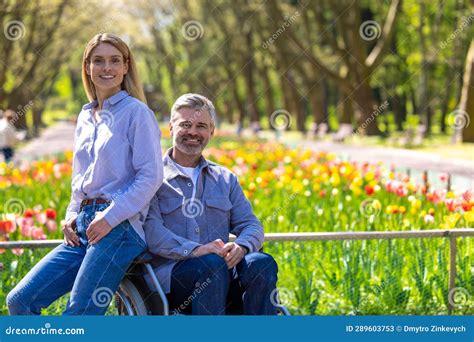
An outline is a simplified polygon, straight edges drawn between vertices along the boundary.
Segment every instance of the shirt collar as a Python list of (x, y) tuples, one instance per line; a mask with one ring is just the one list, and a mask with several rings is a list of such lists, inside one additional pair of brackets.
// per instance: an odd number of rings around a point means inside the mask
[[(116, 104), (125, 98), (129, 96), (128, 92), (126, 90), (122, 90), (108, 98), (103, 103), (107, 102), (111, 105), (115, 105)], [(94, 100), (90, 102), (83, 106), (83, 110), (86, 110), (91, 109), (97, 105), (97, 100)]]
[[(167, 150), (163, 159), (164, 174), (164, 178), (169, 181), (170, 180), (178, 176), (179, 175), (184, 177), (188, 177), (182, 173), (176, 166), (176, 164), (171, 157), (171, 154), (173, 150), (173, 146), (171, 148)], [(203, 169), (207, 168), (209, 165), (208, 161), (202, 156), (201, 157), (198, 164), (199, 169), (199, 173), (201, 173)]]

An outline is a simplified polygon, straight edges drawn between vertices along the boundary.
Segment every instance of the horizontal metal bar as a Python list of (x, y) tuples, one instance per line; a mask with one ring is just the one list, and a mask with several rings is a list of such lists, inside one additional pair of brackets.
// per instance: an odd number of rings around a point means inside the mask
[(415, 230), (409, 231), (381, 231), (359, 232), (342, 232), (294, 233), (269, 233), (265, 234), (265, 241), (312, 241), (321, 240), (325, 241), (336, 240), (363, 240), (386, 239), (399, 239), (422, 238), (427, 238), (448, 237), (453, 236), (457, 237), (466, 236), (474, 236), (474, 229), (470, 228), (462, 228), (464, 229), (442, 230), (425, 230), (419, 231)]
[[(343, 240), (363, 240), (386, 239), (400, 239), (421, 238), (458, 237), (470, 237), (474, 236), (474, 228), (456, 228), (449, 230), (423, 230), (401, 231), (381, 231), (359, 232), (317, 232), (295, 233), (269, 233), (265, 234), (265, 242), (286, 241), (320, 241)], [(25, 248), (50, 248), (58, 246), (64, 240), (29, 240), (27, 241), (14, 241), (0, 242), (0, 249)], [(236, 236), (230, 236), (230, 241), (234, 241)]]
[(0, 249), (4, 249), (25, 248), (35, 249), (38, 248), (53, 248), (57, 246), (63, 242), (63, 240), (21, 240), (17, 241), (14, 241), (0, 242)]

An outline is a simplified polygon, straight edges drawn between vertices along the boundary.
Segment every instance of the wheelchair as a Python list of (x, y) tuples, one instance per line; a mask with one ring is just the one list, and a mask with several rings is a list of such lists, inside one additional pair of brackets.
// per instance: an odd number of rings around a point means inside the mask
[[(153, 256), (148, 253), (144, 253), (134, 260), (120, 284), (118, 289), (115, 294), (113, 304), (118, 315), (134, 316), (149, 315), (170, 315), (170, 308), (168, 299), (152, 268), (152, 263)], [(231, 310), (226, 310), (226, 314), (242, 314), (242, 308), (237, 305), (231, 305)], [(276, 306), (279, 315), (290, 315), (290, 311), (284, 306), (280, 304)], [(145, 280), (144, 275), (150, 275), (152, 289)]]

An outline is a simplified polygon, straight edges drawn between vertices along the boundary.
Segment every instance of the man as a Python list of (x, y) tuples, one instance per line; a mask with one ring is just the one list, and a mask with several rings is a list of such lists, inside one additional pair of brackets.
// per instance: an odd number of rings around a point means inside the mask
[[(203, 150), (213, 135), (216, 115), (212, 102), (205, 97), (197, 94), (185, 94), (179, 98), (172, 107), (169, 127), (173, 140), (173, 146), (164, 156), (164, 182), (152, 200), (144, 228), (150, 252), (159, 255), (154, 259), (155, 272), (170, 300), (170, 307), (177, 313), (190, 313), (198, 315), (216, 315), (223, 314), (240, 305), (245, 315), (270, 315), (277, 313), (271, 299), (275, 294), (277, 278), (277, 266), (272, 256), (260, 252), (264, 238), (263, 227), (253, 213), (249, 202), (244, 195), (236, 176), (226, 168), (206, 160), (202, 155)], [(230, 232), (236, 236), (235, 242), (228, 242)]]

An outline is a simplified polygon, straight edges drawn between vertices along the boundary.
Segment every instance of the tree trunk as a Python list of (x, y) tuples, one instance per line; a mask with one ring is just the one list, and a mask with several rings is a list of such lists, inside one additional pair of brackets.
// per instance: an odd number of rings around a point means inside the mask
[(243, 66), (244, 70), (244, 76), (246, 84), (246, 93), (248, 110), (250, 117), (250, 122), (259, 122), (259, 115), (256, 103), (257, 96), (256, 96), (253, 76), (254, 68), (254, 59), (252, 45), (252, 32), (250, 31), (246, 33), (246, 41), (248, 52), (246, 57), (243, 62), (245, 65)]
[(7, 108), (12, 110), (16, 112), (14, 120), (14, 125), (17, 129), (24, 130), (28, 130), (28, 127), (26, 119), (26, 111), (24, 108), (26, 102), (23, 96), (17, 93), (12, 93), (8, 95), (8, 101)]
[(376, 135), (380, 135), (380, 131), (377, 125), (377, 115), (376, 108), (371, 87), (366, 78), (362, 82), (353, 94), (356, 107), (355, 109), (359, 112), (358, 117), (359, 115), (358, 126), (364, 131), (366, 135), (372, 136)]
[(464, 116), (464, 119), (458, 117), (455, 124), (460, 124), (463, 126), (462, 137), (462, 142), (474, 142), (474, 41), (471, 41), (470, 47), (466, 59), (465, 70), (464, 74), (463, 85), (460, 103), (459, 108), (462, 112), (458, 115)]
[(41, 104), (35, 103), (35, 104), (32, 109), (33, 127), (33, 131), (32, 133), (34, 137), (35, 137), (39, 136), (40, 128), (44, 127), (44, 125), (42, 121), (42, 114), (44, 111), (45, 106), (42, 102)]
[(394, 112), (395, 117), (395, 121), (397, 129), (399, 132), (403, 131), (403, 124), (406, 119), (407, 115), (406, 100), (407, 102), (406, 95), (404, 94), (402, 95), (396, 95), (393, 99), (392, 104), (392, 108)]
[(421, 57), (420, 87), (420, 101), (419, 105), (420, 113), (419, 111), (420, 118), (421, 123), (425, 126), (426, 130), (426, 134), (429, 135), (431, 127), (430, 128), (431, 119), (430, 117), (431, 111), (429, 107), (428, 90), (428, 80), (429, 66), (427, 58), (427, 49), (426, 45), (425, 36), (423, 32), (425, 16), (425, 6), (422, 1), (420, 4), (420, 14), (419, 18), (420, 22), (418, 29), (419, 33), (419, 37)]
[(271, 115), (275, 110), (276, 109), (275, 105), (275, 101), (272, 87), (270, 79), (268, 73), (269, 72), (268, 67), (264, 64), (262, 62), (262, 66), (263, 67), (259, 68), (260, 74), (261, 79), (262, 77), (264, 87), (265, 87), (264, 93), (265, 105), (265, 111), (266, 111), (265, 115), (268, 120), (270, 129), (274, 129), (274, 128), (271, 123)]
[(340, 124), (352, 124), (353, 108), (351, 99), (347, 97), (341, 92), (340, 93), (339, 102), (338, 106), (340, 110), (340, 121), (339, 119)]

